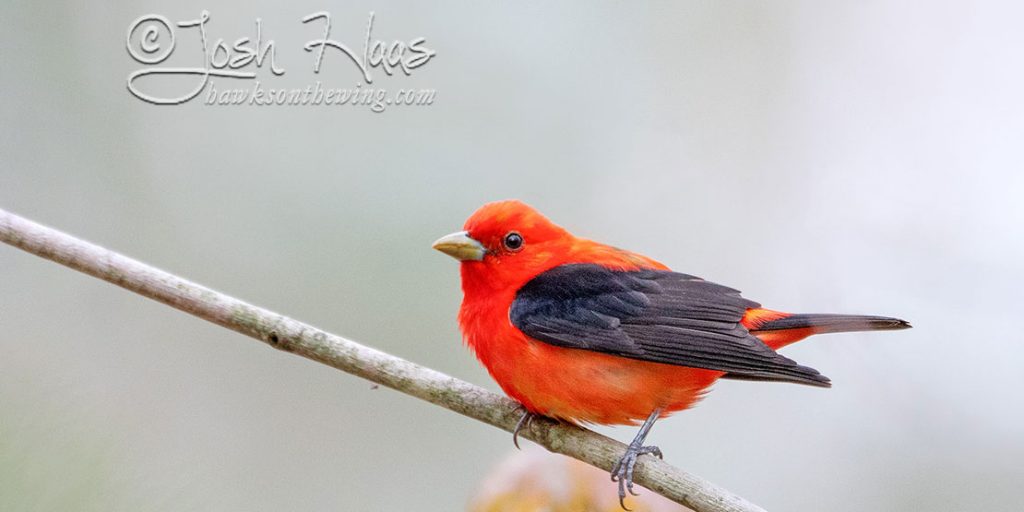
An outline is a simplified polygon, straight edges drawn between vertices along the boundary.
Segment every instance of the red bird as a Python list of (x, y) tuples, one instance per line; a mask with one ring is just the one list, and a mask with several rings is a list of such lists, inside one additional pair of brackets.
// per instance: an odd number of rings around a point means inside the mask
[(765, 309), (733, 289), (671, 270), (651, 258), (575, 236), (524, 203), (512, 200), (485, 204), (466, 221), (464, 230), (438, 239), (432, 247), (461, 261), (463, 300), (458, 318), (466, 342), (504, 391), (527, 410), (515, 429), (516, 433), (534, 413), (574, 423), (617, 424), (644, 424), (612, 471), (612, 480), (619, 483), (620, 504), (633, 489), (632, 472), (639, 454), (661, 455), (659, 448), (642, 444), (656, 419), (692, 406), (718, 378), (789, 382), (829, 388), (830, 379), (779, 354), (775, 350), (816, 333), (903, 329), (911, 326), (904, 320), (874, 316), (787, 313)]

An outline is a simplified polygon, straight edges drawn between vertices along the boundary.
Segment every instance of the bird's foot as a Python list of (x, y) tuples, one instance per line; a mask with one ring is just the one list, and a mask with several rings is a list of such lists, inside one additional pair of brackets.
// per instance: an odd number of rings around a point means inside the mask
[(611, 480), (618, 483), (618, 494), (621, 507), (625, 510), (629, 511), (624, 502), (627, 490), (631, 494), (635, 496), (638, 494), (633, 490), (633, 474), (637, 459), (641, 455), (648, 454), (655, 455), (660, 458), (664, 458), (661, 450), (656, 446), (643, 446), (639, 443), (635, 442), (629, 445), (625, 453), (612, 468), (611, 473)]
[(525, 428), (529, 428), (535, 415), (527, 410), (517, 423), (513, 431), (513, 442), (516, 448), (520, 449), (518, 441), (518, 435), (521, 429)]

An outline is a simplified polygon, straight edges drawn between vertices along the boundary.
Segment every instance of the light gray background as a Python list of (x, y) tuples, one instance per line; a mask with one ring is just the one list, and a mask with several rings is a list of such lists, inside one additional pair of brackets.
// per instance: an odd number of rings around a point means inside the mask
[[(530, 5), (322, 3), (290, 2), (3, 3), (0, 7), (0, 206), (234, 295), (476, 383), (497, 388), (460, 342), (454, 319), (460, 298), (456, 264), (428, 247), (487, 200), (521, 197), (579, 234), (643, 252), (683, 271), (730, 285), (771, 307), (795, 311), (893, 314), (913, 321), (911, 332), (823, 336), (785, 351), (833, 378), (833, 390), (722, 381), (699, 407), (656, 425), (650, 440), (664, 449), (670, 462), (715, 481), (772, 510), (1019, 510), (1024, 458), (1024, 351), (1020, 329), (1024, 269), (1022, 7), (1014, 2), (708, 2)], [(0, 509), (120, 511), (459, 510), (484, 472), (512, 448), (509, 434), (281, 352), (14, 249), (0, 247)], [(124, 79), (137, 67), (124, 50), (124, 33), (134, 18), (154, 11), (175, 20), (192, 18), (211, 10), (210, 38), (251, 36), (256, 16), (279, 46), (285, 85), (313, 81), (303, 43), (318, 33), (298, 20), (322, 8), (334, 13), (336, 37), (358, 47), (369, 11), (376, 11), (375, 37), (386, 40), (425, 37), (438, 56), (411, 76), (380, 80), (384, 87), (436, 87), (435, 105), (371, 113), (367, 108), (151, 106), (128, 95)], [(357, 84), (356, 68), (335, 55), (329, 75), (340, 87)], [(627, 441), (633, 428), (606, 430)]]

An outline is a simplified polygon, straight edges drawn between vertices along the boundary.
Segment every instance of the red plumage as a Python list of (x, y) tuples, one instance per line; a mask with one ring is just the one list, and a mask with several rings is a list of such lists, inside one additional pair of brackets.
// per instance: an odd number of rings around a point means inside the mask
[[(606, 424), (634, 424), (660, 409), (662, 416), (692, 406), (716, 380), (729, 372), (638, 359), (606, 352), (561, 346), (530, 337), (510, 321), (510, 309), (520, 289), (534, 278), (557, 267), (572, 264), (594, 264), (619, 272), (647, 270), (668, 271), (668, 267), (652, 258), (574, 236), (518, 200), (485, 204), (466, 221), (459, 243), (439, 241), (435, 247), (462, 260), (461, 273), (464, 298), (458, 317), (466, 342), (504, 391), (531, 412), (574, 422)], [(846, 324), (829, 326), (828, 331), (907, 327), (907, 323), (889, 318), (883, 326), (873, 326), (866, 320), (880, 317), (803, 316), (817, 321), (805, 321), (786, 313), (751, 307), (737, 321), (773, 350), (820, 332), (821, 319), (846, 318)], [(781, 321), (788, 318), (797, 318), (787, 323)]]

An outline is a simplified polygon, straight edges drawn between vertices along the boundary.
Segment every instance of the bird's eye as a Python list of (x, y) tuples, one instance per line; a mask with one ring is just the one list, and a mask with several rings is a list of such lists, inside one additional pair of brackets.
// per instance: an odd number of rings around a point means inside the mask
[(521, 235), (517, 232), (513, 231), (505, 235), (503, 242), (505, 248), (511, 251), (517, 251), (521, 249), (524, 241)]

